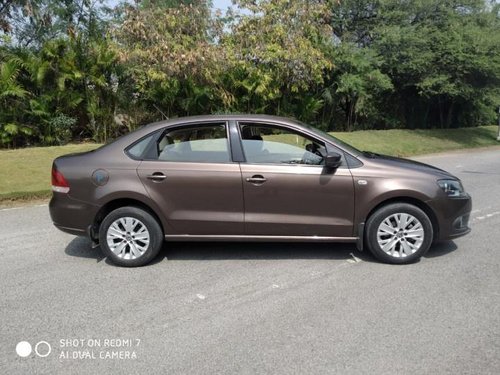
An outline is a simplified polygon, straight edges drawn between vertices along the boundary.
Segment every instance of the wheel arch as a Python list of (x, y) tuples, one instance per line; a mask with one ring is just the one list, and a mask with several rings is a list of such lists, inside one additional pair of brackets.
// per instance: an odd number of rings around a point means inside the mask
[(98, 240), (98, 234), (100, 225), (106, 216), (111, 212), (116, 209), (127, 206), (140, 208), (144, 210), (150, 214), (156, 219), (160, 226), (164, 235), (167, 228), (164, 222), (159, 214), (149, 205), (143, 201), (137, 199), (131, 198), (116, 198), (109, 201), (102, 206), (99, 210), (95, 216), (90, 233), (92, 240)]
[(403, 196), (398, 197), (393, 197), (382, 201), (373, 207), (366, 216), (365, 220), (365, 224), (371, 216), (379, 209), (384, 206), (391, 204), (398, 203), (405, 203), (413, 205), (421, 209), (429, 218), (432, 224), (433, 230), (433, 240), (439, 239), (439, 223), (437, 217), (432, 208), (423, 201), (419, 199), (413, 197)]

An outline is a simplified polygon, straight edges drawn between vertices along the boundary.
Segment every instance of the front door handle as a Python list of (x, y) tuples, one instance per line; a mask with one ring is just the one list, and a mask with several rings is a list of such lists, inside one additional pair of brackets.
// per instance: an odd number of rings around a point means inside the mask
[(156, 172), (152, 174), (147, 176), (147, 178), (155, 182), (162, 182), (166, 177), (167, 176), (160, 172)]
[(254, 184), (262, 184), (268, 180), (261, 175), (254, 175), (254, 176), (247, 178), (246, 177), (246, 181), (251, 183)]

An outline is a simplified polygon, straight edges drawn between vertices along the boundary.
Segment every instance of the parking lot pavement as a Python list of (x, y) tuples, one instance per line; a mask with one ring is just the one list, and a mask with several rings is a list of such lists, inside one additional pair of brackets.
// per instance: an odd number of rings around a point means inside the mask
[(500, 174), (500, 148), (492, 149), (422, 157), (417, 159), (441, 167), (460, 177), (473, 198), (472, 233), (455, 241), (437, 245), (417, 264), (401, 266), (379, 264), (369, 254), (357, 252), (353, 245), (329, 244), (174, 243), (166, 245), (160, 256), (152, 265), (134, 269), (119, 268), (112, 265), (86, 240), (61, 233), (52, 226), (46, 206), (0, 210), (0, 318), (0, 374), (112, 373), (227, 374), (242, 373), (309, 374), (440, 374), (445, 373), (500, 374)]

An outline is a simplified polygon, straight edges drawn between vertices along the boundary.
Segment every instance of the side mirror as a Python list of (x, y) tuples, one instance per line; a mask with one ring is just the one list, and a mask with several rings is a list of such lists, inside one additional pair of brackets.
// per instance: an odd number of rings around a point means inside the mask
[(340, 154), (335, 152), (330, 152), (326, 155), (325, 160), (325, 167), (331, 169), (335, 169), (339, 167), (342, 163), (342, 158)]

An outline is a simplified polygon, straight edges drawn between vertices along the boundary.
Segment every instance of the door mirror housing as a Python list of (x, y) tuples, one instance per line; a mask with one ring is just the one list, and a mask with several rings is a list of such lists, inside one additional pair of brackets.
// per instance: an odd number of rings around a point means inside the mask
[(330, 151), (325, 157), (325, 167), (329, 169), (335, 169), (339, 167), (342, 163), (342, 157), (339, 153)]

